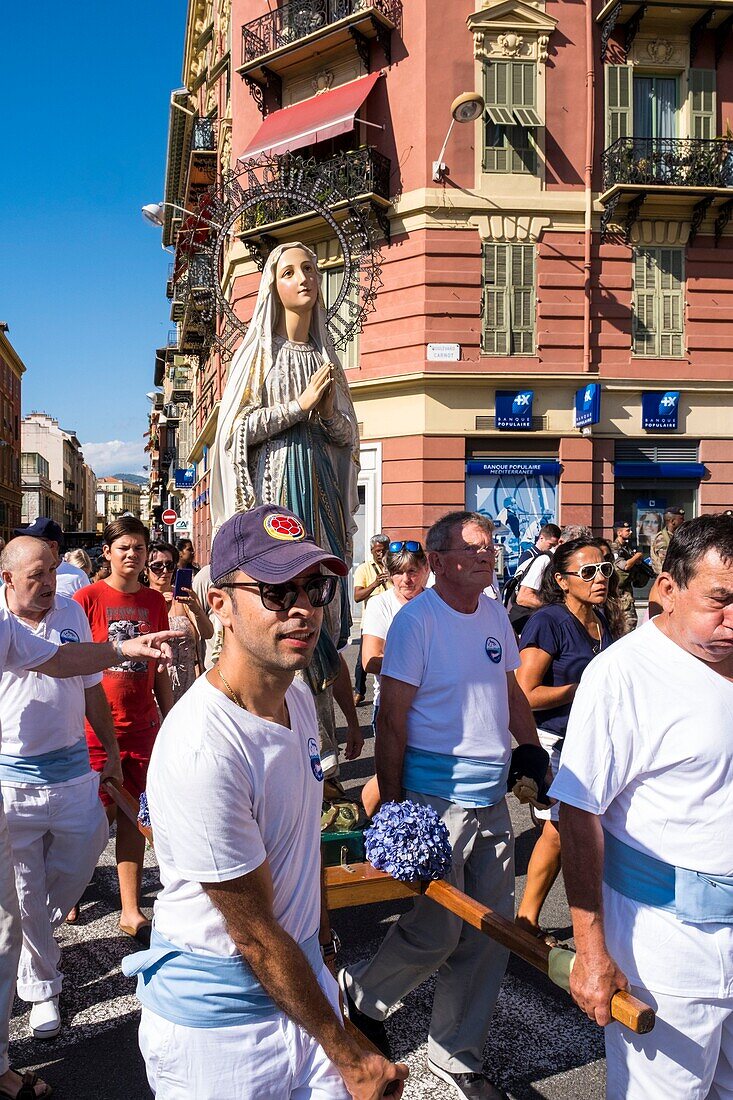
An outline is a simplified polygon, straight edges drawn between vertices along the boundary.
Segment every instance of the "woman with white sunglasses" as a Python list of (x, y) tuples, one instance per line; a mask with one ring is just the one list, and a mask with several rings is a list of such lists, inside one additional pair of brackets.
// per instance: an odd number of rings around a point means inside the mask
[[(598, 541), (583, 538), (569, 541), (558, 546), (550, 566), (545, 572), (539, 594), (544, 606), (532, 615), (523, 630), (520, 642), (521, 664), (515, 676), (534, 712), (540, 742), (549, 753), (553, 774), (557, 769), (572, 702), (583, 671), (594, 657), (614, 641), (603, 609), (615, 566), (607, 560)], [(544, 819), (542, 831), (529, 863), (525, 892), (518, 910), (517, 922), (540, 938), (551, 941), (539, 924), (540, 910), (560, 870), (560, 837), (557, 827), (558, 805), (546, 810), (534, 810), (535, 816)]]

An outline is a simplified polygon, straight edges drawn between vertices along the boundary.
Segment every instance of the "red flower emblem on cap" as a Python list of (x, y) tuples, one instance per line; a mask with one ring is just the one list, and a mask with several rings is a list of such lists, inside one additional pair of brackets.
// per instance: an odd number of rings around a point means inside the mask
[(282, 514), (269, 514), (264, 520), (264, 527), (267, 533), (273, 538), (284, 541), (295, 541), (303, 539), (306, 533), (302, 524), (296, 517)]

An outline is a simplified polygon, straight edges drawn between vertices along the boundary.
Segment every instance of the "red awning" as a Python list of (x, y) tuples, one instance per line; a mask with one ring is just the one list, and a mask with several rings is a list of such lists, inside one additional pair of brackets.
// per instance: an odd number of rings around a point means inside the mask
[(354, 127), (355, 115), (383, 73), (379, 72), (353, 81), (294, 105), (274, 112), (268, 115), (239, 159), (245, 159), (264, 153), (271, 155), (281, 154), (341, 135)]

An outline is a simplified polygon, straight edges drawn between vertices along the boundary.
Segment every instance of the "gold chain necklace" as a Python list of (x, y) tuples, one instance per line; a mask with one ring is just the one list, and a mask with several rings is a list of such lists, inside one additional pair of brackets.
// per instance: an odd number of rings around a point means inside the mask
[(240, 708), (246, 711), (247, 709), (239, 696), (230, 685), (221, 671), (218, 663), (216, 664), (216, 670), (224, 685), (224, 686), (231, 696), (233, 700)]

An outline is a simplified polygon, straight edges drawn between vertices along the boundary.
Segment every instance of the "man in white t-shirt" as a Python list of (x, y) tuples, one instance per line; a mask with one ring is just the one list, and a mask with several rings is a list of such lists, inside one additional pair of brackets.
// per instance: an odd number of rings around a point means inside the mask
[(321, 895), (320, 824), (323, 783), (314, 700), (308, 686), (293, 677), (312, 659), (326, 604), (336, 595), (337, 578), (322, 572), (322, 567), (344, 577), (346, 565), (317, 546), (294, 513), (270, 504), (234, 516), (220, 528), (212, 544), (210, 601), (222, 626), (223, 642), (217, 666), (198, 681), (166, 717), (155, 744), (148, 775), (148, 801), (163, 889), (156, 902), (150, 949), (123, 962), (125, 973), (139, 973), (138, 994), (143, 1006), (139, 1037), (151, 1088), (162, 1100), (263, 1100), (377, 1098), (393, 1080), (399, 1097), (407, 1070), (369, 1052), (345, 1032), (339, 1012), (337, 986), (324, 961), (336, 949)]
[[(453, 866), (448, 881), (511, 920), (514, 915), (513, 833), (505, 800), (512, 733), (518, 742), (539, 745), (532, 714), (513, 674), (520, 663), (514, 634), (503, 606), (482, 594), (494, 573), (493, 523), (484, 515), (464, 511), (445, 516), (430, 528), (425, 543), (436, 584), (403, 607), (393, 620), (385, 643), (375, 757), (382, 802), (410, 800), (433, 807), (447, 826), (453, 850)], [(428, 1044), (428, 1068), (467, 1100), (495, 1100), (505, 1095), (483, 1074), (483, 1049), (509, 952), (427, 899), (420, 897), (390, 930), (373, 960), (342, 970), (339, 977), (351, 1020), (383, 1049), (389, 1050), (383, 1022), (391, 1007), (437, 970), (438, 974)]]
[(577, 956), (570, 982), (572, 995), (592, 1020), (609, 1025), (609, 1003), (614, 992), (625, 987), (658, 1010), (654, 1031), (641, 1037), (611, 1023), (606, 1030), (608, 1097), (629, 1100), (700, 1100), (733, 1096), (733, 627), (733, 517), (705, 515), (683, 525), (673, 536), (657, 586), (663, 612), (597, 657), (584, 674), (574, 700), (558, 774), (549, 794), (559, 799), (565, 883), (573, 919)]
[[(176, 634), (168, 631), (112, 643), (84, 643), (59, 646), (30, 630), (4, 607), (0, 605), (0, 671), (31, 669), (46, 676), (71, 677), (90, 676), (118, 663), (121, 657), (132, 659), (170, 659), (171, 653), (166, 641)], [(49, 1087), (32, 1072), (21, 1075), (10, 1067), (8, 1055), (9, 1023), (16, 986), (18, 963), (22, 946), (22, 931), (10, 840), (4, 811), (0, 802), (0, 1094), (16, 1095), (24, 1085), (27, 1095), (41, 1098), (50, 1094)], [(55, 568), (55, 559), (50, 550), (43, 547), (44, 567), (52, 572)]]
[[(59, 997), (64, 979), (58, 968), (61, 954), (53, 933), (84, 892), (110, 833), (98, 793), (100, 779), (122, 779), (119, 751), (110, 710), (101, 686), (102, 674), (59, 679), (24, 670), (6, 669), (0, 676), (0, 713), (2, 717), (2, 750), (0, 760), (3, 805), (10, 836), (23, 935), (17, 991), (20, 998), (31, 1003), (30, 1030), (36, 1039), (53, 1039), (60, 1029)], [(18, 538), (11, 541), (3, 554), (0, 604), (37, 636), (61, 645), (92, 641), (88, 622), (81, 608), (69, 598), (55, 595), (55, 571), (50, 552), (39, 539)], [(101, 776), (90, 768), (84, 723), (85, 713), (107, 752), (107, 764)]]
[(40, 517), (26, 528), (18, 528), (13, 531), (14, 536), (33, 537), (43, 541), (56, 557), (56, 594), (71, 598), (76, 591), (91, 584), (85, 572), (62, 558), (61, 553), (64, 537), (63, 531), (59, 524), (47, 517)]

